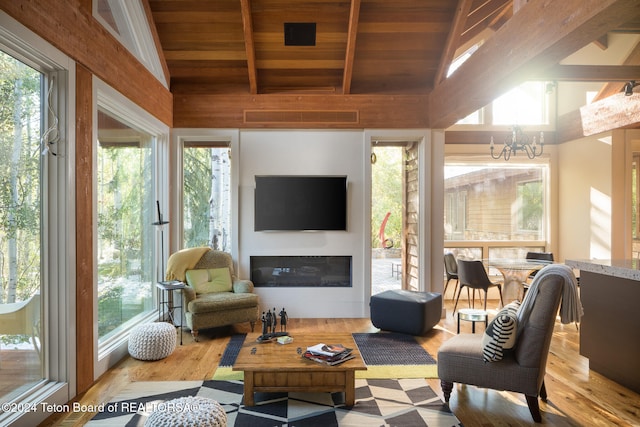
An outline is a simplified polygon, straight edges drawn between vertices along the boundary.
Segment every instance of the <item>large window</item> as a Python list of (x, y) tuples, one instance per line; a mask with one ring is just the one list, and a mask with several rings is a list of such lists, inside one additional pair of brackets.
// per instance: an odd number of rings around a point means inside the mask
[(161, 212), (163, 223), (171, 220), (168, 210), (168, 127), (94, 76), (95, 106), (95, 185), (96, 235), (94, 243), (97, 256), (96, 315), (98, 321), (95, 329), (98, 339), (94, 344), (96, 357), (94, 373), (97, 377), (126, 355), (129, 330), (137, 324), (157, 320), (155, 282), (162, 280), (166, 263), (168, 236), (163, 226), (156, 225)]
[(98, 109), (97, 189), (98, 241), (98, 334), (101, 341), (116, 334), (131, 321), (153, 309), (153, 292), (155, 280), (159, 280), (154, 271), (154, 234), (152, 225), (156, 211), (154, 184), (153, 137), (130, 126), (106, 111)]
[(496, 99), (489, 105), (474, 112), (457, 122), (458, 125), (493, 125), (497, 126), (530, 125), (550, 125), (550, 108), (548, 88), (548, 82), (533, 81), (523, 83)]
[(232, 248), (231, 193), (231, 172), (230, 149), (229, 144), (221, 142), (185, 141), (183, 151), (183, 247), (210, 246), (215, 249), (230, 252)]
[(72, 382), (71, 355), (75, 354), (75, 343), (68, 332), (74, 329), (75, 318), (68, 313), (73, 293), (75, 261), (73, 246), (74, 203), (73, 174), (74, 150), (67, 143), (72, 136), (73, 111), (68, 102), (68, 88), (74, 84), (74, 68), (69, 58), (36, 36), (0, 10), (0, 143), (0, 269), (0, 402), (18, 405), (9, 407), (30, 409), (20, 411), (0, 410), (0, 425), (35, 425), (51, 414), (43, 410), (39, 403), (64, 404), (76, 393)]
[[(43, 267), (41, 254), (42, 250), (42, 170), (48, 155), (42, 153), (45, 146), (40, 142), (45, 124), (41, 106), (45, 103), (44, 89), (47, 82), (41, 73), (5, 53), (0, 51), (0, 156), (3, 160), (3, 166), (0, 170), (0, 270), (1, 278), (0, 303), (0, 369), (12, 375), (3, 375), (0, 384), (0, 401), (7, 401), (42, 380), (44, 375), (41, 355), (44, 353), (42, 335), (42, 293)], [(47, 136), (58, 137), (57, 132)]]
[(546, 89), (546, 82), (540, 81), (532, 81), (521, 84), (493, 101), (492, 106), (492, 124), (497, 125), (543, 125), (549, 123), (548, 100), (547, 102), (548, 95)]
[[(539, 163), (521, 164), (463, 162), (445, 163), (445, 240), (463, 242), (468, 246), (489, 246), (477, 242), (509, 242), (500, 249), (492, 256), (515, 256), (527, 249), (546, 245), (549, 219), (547, 206), (548, 190), (548, 165)], [(512, 252), (512, 248), (522, 247), (521, 251)], [(474, 256), (490, 256), (486, 254), (474, 254)]]

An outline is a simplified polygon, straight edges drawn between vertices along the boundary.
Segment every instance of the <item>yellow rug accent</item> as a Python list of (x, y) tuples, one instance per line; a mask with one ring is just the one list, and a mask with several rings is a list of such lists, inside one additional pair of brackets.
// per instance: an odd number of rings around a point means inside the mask
[(212, 379), (215, 380), (231, 381), (234, 380), (244, 380), (243, 371), (233, 371), (231, 367), (218, 367), (215, 372)]
[[(375, 365), (368, 366), (366, 371), (356, 371), (355, 377), (359, 379), (394, 379), (417, 378), (437, 378), (437, 365)], [(213, 380), (223, 380), (227, 381), (236, 380), (243, 380), (243, 371), (233, 371), (231, 367), (218, 367), (214, 373)]]
[(433, 364), (434, 365), (368, 365), (366, 371), (356, 371), (355, 377), (361, 379), (394, 379), (417, 378), (437, 378), (437, 365)]

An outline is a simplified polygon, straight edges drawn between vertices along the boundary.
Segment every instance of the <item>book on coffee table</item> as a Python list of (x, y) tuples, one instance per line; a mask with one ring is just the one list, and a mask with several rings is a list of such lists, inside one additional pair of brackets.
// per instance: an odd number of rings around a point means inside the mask
[(306, 351), (302, 354), (303, 357), (316, 362), (327, 364), (332, 366), (354, 358), (351, 348), (347, 348), (342, 345), (329, 345), (322, 343), (321, 343), (308, 347)]
[(329, 345), (322, 343), (321, 343), (308, 347), (307, 346), (307, 351), (317, 355), (328, 356), (335, 356), (347, 352), (349, 353), (353, 350), (345, 347), (341, 344), (333, 344)]
[(342, 357), (336, 358), (330, 358), (326, 356), (320, 356), (314, 355), (308, 352), (303, 353), (303, 357), (312, 361), (332, 366), (340, 364), (348, 360), (355, 358), (355, 355), (349, 354)]

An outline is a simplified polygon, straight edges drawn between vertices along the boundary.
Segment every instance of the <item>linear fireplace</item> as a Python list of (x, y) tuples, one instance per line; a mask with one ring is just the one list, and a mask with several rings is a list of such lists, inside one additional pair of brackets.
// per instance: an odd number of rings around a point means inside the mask
[(256, 287), (352, 287), (352, 256), (250, 256), (251, 279)]

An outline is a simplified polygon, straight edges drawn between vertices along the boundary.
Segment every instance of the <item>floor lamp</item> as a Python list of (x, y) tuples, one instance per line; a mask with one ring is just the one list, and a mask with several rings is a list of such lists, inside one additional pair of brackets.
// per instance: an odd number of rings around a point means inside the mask
[(160, 209), (159, 201), (157, 201), (157, 207), (158, 221), (151, 224), (160, 228), (161, 236), (161, 269), (159, 282), (162, 283), (164, 280), (163, 273), (164, 275), (164, 225), (168, 224), (168, 221), (163, 221), (162, 216)]

